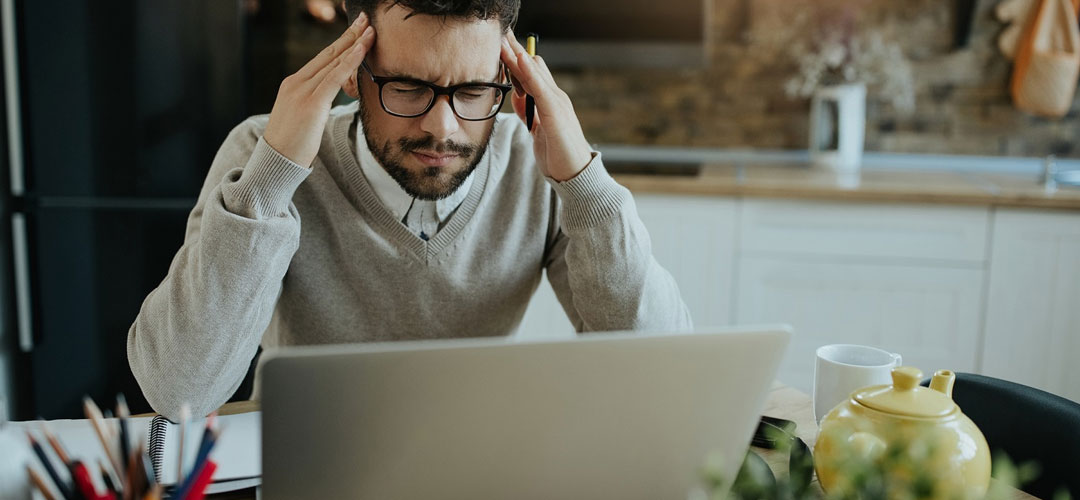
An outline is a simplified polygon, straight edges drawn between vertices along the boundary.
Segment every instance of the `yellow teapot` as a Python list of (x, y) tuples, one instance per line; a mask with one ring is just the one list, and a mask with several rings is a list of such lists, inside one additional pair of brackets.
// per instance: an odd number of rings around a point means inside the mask
[(971, 420), (962, 413), (952, 399), (952, 389), (956, 374), (947, 370), (939, 370), (933, 377), (929, 388), (921, 387), (922, 371), (905, 365), (891, 370), (893, 384), (868, 387), (854, 392), (850, 398), (833, 408), (822, 420), (814, 452), (815, 467), (820, 484), (828, 494), (854, 493), (857, 497), (868, 473), (879, 478), (874, 487), (883, 487), (888, 498), (984, 498), (989, 485), (991, 466), (989, 447), (983, 435)]

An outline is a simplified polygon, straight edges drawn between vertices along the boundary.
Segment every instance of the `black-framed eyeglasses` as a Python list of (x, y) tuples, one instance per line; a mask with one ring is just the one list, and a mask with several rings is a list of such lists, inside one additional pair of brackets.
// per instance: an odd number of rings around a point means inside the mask
[[(364, 60), (360, 67), (368, 73), (371, 79), (379, 88), (380, 103), (384, 111), (395, 116), (409, 118), (421, 116), (432, 108), (438, 96), (445, 95), (449, 96), (450, 107), (458, 118), (469, 121), (481, 121), (490, 119), (498, 113), (505, 99), (506, 94), (513, 88), (510, 83), (478, 82), (471, 82), (445, 87), (421, 80), (403, 77), (376, 77)], [(504, 80), (509, 81), (506, 66), (500, 63), (500, 74)]]

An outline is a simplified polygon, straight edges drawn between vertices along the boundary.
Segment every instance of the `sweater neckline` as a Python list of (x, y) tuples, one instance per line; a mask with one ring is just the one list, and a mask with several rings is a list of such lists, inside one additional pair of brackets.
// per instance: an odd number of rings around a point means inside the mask
[(348, 106), (349, 111), (336, 116), (332, 125), (333, 141), (339, 164), (343, 166), (345, 179), (352, 188), (347, 194), (354, 206), (373, 215), (378, 224), (382, 226), (393, 239), (408, 249), (419, 259), (424, 262), (450, 245), (472, 218), (486, 190), (491, 158), (490, 147), (483, 155), (474, 172), (475, 176), (468, 194), (459, 206), (432, 239), (425, 240), (414, 234), (383, 205), (374, 190), (368, 183), (358, 163), (349, 132), (354, 120), (359, 128), (359, 118), (358, 103)]

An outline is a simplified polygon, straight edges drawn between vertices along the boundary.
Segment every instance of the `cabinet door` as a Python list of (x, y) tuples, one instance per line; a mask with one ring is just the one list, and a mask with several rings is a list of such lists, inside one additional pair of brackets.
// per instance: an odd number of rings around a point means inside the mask
[(635, 195), (639, 216), (649, 231), (654, 258), (674, 277), (696, 328), (731, 324), (731, 306), (734, 283), (734, 260), (737, 208), (737, 201), (725, 198), (661, 195)]
[(806, 257), (744, 257), (740, 262), (736, 320), (741, 324), (784, 322), (794, 326), (794, 335), (780, 369), (779, 379), (789, 385), (812, 394), (815, 350), (825, 344), (847, 343), (875, 346), (903, 355), (904, 363), (921, 368), (926, 375), (943, 368), (973, 372), (977, 366), (979, 316), (984, 271), (977, 268), (934, 267), (908, 264), (862, 263)]
[(945, 262), (962, 266), (968, 263), (983, 263), (986, 259), (989, 210), (985, 207), (949, 207), (911, 204), (853, 203), (825, 201), (750, 199), (743, 202), (741, 245), (742, 252), (756, 254), (790, 254), (853, 257), (863, 259), (919, 259), (925, 261)]
[(995, 217), (982, 370), (988, 375), (1039, 388), (1080, 402), (1080, 373), (1075, 368), (1080, 357), (1080, 214), (1073, 212), (1054, 212), (1004, 209), (998, 211)]
[(565, 313), (545, 275), (533, 296), (516, 334), (516, 338), (528, 339), (543, 338), (566, 338), (575, 336), (575, 330)]
[[(735, 200), (723, 198), (636, 194), (634, 198), (640, 217), (649, 232), (654, 258), (673, 276), (688, 307), (696, 327), (730, 324), (733, 287), (733, 263), (737, 205)], [(545, 278), (535, 295), (518, 331), (519, 337), (562, 336), (573, 330)]]

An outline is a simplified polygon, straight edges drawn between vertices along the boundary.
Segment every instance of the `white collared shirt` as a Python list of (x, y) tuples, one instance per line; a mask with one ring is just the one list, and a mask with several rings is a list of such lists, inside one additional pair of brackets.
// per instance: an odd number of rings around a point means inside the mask
[(376, 160), (367, 145), (362, 129), (358, 125), (356, 134), (358, 159), (363, 174), (381, 202), (397, 219), (401, 221), (415, 234), (425, 239), (429, 239), (437, 233), (439, 226), (443, 224), (468, 195), (474, 176), (472, 172), (457, 190), (448, 197), (434, 201), (416, 199), (407, 193)]

